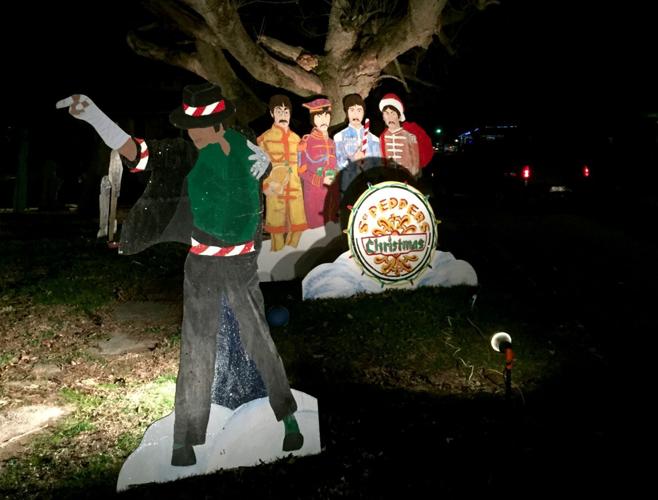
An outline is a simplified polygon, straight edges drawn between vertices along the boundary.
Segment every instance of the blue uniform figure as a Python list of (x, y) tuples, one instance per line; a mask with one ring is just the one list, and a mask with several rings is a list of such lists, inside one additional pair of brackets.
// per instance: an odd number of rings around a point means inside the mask
[[(343, 100), (343, 104), (347, 118), (348, 126), (334, 135), (336, 146), (337, 167), (340, 173), (340, 184), (341, 192), (345, 193), (353, 180), (359, 173), (379, 164), (381, 153), (380, 142), (378, 137), (366, 130), (362, 123), (365, 111), (365, 103), (359, 94), (348, 94)], [(364, 136), (366, 136), (365, 147), (364, 151)]]

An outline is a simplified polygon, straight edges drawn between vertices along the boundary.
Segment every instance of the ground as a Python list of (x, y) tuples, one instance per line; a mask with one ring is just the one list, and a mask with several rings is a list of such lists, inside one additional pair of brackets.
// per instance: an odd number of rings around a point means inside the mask
[[(532, 488), (558, 493), (567, 482), (575, 492), (607, 492), (624, 478), (617, 450), (629, 443), (627, 414), (619, 419), (618, 408), (631, 408), (616, 353), (620, 338), (637, 339), (652, 329), (648, 295), (655, 272), (655, 248), (636, 219), (631, 222), (601, 205), (582, 211), (507, 211), (453, 207), (440, 214), (439, 247), (472, 264), (480, 276), (480, 288), (301, 304), (298, 283), (263, 285), (267, 305), (284, 304), (291, 310), (291, 324), (273, 332), (293, 386), (319, 398), (323, 452), (319, 455), (177, 482), (173, 485), (140, 487), (123, 496), (148, 497), (233, 494), (294, 498), (385, 498), (433, 492), (451, 495)], [(0, 415), (36, 404), (67, 409), (68, 415), (0, 448), (4, 479), (0, 491), (9, 497), (52, 494), (60, 498), (111, 494), (118, 469), (150, 422), (171, 411), (179, 341), (179, 258), (155, 252), (121, 260), (95, 257), (106, 250), (91, 237), (87, 223), (78, 221), (49, 243), (38, 252), (30, 253), (30, 239), (5, 223), (0, 228), (9, 239), (3, 255), (0, 326), (3, 332), (0, 368)], [(506, 398), (502, 380), (502, 359), (487, 346), (488, 337), (499, 328), (511, 332), (517, 353), (513, 393)], [(152, 313), (134, 316), (134, 304), (156, 304)], [(133, 340), (123, 348), (107, 341), (119, 336)], [(120, 279), (97, 281), (91, 275), (108, 276), (118, 272)], [(58, 275), (49, 261), (66, 269)], [(76, 260), (63, 259), (74, 248)]]

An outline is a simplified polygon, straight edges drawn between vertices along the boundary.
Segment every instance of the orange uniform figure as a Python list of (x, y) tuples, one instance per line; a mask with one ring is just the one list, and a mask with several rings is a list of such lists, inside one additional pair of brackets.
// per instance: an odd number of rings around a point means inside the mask
[(264, 229), (271, 234), (271, 251), (281, 250), (286, 245), (297, 247), (302, 231), (308, 228), (304, 207), (304, 201), (302, 185), (298, 172), (298, 146), (301, 138), (289, 128), (290, 114), (290, 100), (284, 95), (275, 95), (270, 100), (270, 113), (274, 120), (273, 126), (258, 137), (257, 143), (269, 157), (272, 164), (272, 169), (268, 177), (264, 179), (263, 190), (266, 196), (266, 208)]

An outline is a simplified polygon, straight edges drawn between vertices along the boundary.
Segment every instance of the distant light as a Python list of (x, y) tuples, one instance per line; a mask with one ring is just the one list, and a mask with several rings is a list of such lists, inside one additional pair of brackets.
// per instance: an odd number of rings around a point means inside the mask
[(590, 175), (590, 170), (588, 166), (584, 164), (582, 172), (584, 177), (589, 177)]
[(531, 169), (529, 165), (525, 165), (522, 169), (522, 178), (527, 180), (528, 179), (530, 178), (531, 174)]
[(442, 133), (442, 129), (440, 128), (436, 128), (435, 130), (435, 134), (440, 135)]

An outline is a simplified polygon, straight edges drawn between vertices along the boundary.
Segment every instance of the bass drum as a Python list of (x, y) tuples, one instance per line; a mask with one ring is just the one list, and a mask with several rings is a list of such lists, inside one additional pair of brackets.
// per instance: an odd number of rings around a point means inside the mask
[(357, 162), (351, 163), (340, 172), (337, 179), (340, 183), (341, 188), (340, 211), (340, 225), (342, 230), (347, 230), (351, 209), (356, 201), (369, 186), (388, 181), (395, 181), (408, 184), (417, 189), (427, 197), (433, 198), (429, 184), (422, 178), (414, 179), (407, 169), (390, 161), (385, 162), (380, 158), (366, 158), (365, 162)]

